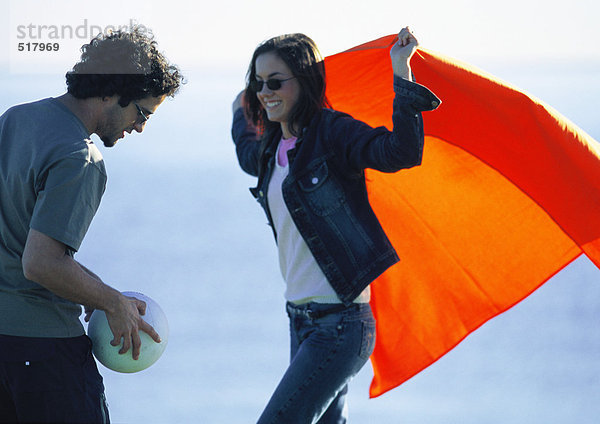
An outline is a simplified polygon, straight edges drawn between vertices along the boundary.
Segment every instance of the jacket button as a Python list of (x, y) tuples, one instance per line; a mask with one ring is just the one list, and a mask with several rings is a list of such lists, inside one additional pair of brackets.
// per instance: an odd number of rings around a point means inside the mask
[(439, 104), (439, 102), (435, 100), (431, 102), (432, 107), (437, 107)]
[(262, 197), (263, 197), (263, 192), (261, 189), (259, 192), (259, 196)]
[(313, 177), (311, 181), (313, 185), (316, 185), (319, 181), (320, 180), (316, 177)]

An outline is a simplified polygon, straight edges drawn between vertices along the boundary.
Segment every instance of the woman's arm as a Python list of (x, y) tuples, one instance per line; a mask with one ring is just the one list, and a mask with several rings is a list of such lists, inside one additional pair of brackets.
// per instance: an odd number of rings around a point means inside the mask
[(243, 90), (237, 96), (232, 105), (233, 120), (231, 134), (236, 147), (236, 152), (240, 166), (247, 173), (254, 176), (258, 176), (258, 158), (260, 145), (260, 141), (254, 127), (247, 121), (243, 112)]
[(392, 172), (420, 165), (422, 158), (424, 138), (423, 124), (421, 112), (436, 109), (441, 102), (433, 93), (424, 86), (411, 82), (410, 60), (416, 49), (418, 42), (408, 28), (404, 28), (398, 35), (398, 40), (390, 50), (390, 54), (394, 76), (393, 85), (395, 96), (393, 103), (393, 131), (380, 127), (374, 128), (347, 115), (339, 115), (334, 119), (329, 131), (329, 139), (335, 151), (339, 152), (339, 156), (345, 160), (350, 174), (362, 173), (363, 169), (370, 168), (385, 172)]

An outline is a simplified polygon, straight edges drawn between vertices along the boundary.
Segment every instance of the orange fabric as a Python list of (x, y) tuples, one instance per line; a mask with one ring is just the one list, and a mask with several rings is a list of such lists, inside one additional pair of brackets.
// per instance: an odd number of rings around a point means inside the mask
[[(371, 204), (402, 260), (372, 284), (372, 304), (377, 321), (377, 342), (372, 361), (375, 375), (369, 392), (373, 398), (399, 385), (437, 360), (483, 323), (519, 302), (583, 252), (600, 268), (600, 144), (545, 104), (493, 77), (457, 61), (420, 48), (410, 61), (416, 79), (440, 97), (443, 103), (436, 111), (424, 113), (425, 146), (422, 166), (389, 175), (367, 169), (367, 182)], [(393, 94), (389, 49), (396, 36), (388, 36), (325, 59), (329, 99), (333, 106), (375, 126), (384, 125), (390, 128)]]

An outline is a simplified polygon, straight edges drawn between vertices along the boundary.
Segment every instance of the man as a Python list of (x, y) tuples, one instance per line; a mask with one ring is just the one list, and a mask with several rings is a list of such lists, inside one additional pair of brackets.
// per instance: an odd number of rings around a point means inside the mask
[(123, 344), (120, 353), (131, 351), (136, 360), (140, 350), (139, 330), (146, 332), (158, 343), (161, 337), (141, 317), (145, 311), (145, 302), (124, 296), (74, 259), (104, 192), (106, 177), (102, 155), (88, 137), (94, 132), (108, 148), (132, 131), (142, 132), (146, 122), (167, 96), (174, 96), (182, 82), (182, 75), (157, 49), (155, 41), (140, 26), (131, 30), (99, 35), (83, 47), (81, 59), (66, 76), (68, 90), (64, 95), (10, 108), (0, 118), (0, 422), (109, 422), (102, 380), (91, 354), (91, 344), (80, 322), (81, 305), (85, 306), (87, 320), (94, 309), (104, 310), (114, 336), (113, 345)]

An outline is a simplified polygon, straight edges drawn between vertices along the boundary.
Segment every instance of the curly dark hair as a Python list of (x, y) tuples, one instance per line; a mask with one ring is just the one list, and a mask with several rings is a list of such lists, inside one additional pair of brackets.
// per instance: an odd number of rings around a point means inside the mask
[(300, 85), (300, 97), (290, 112), (290, 132), (297, 137), (301, 129), (309, 124), (312, 117), (324, 107), (331, 107), (325, 94), (326, 80), (324, 63), (321, 55), (314, 41), (306, 35), (298, 33), (277, 36), (263, 42), (255, 50), (250, 63), (246, 78), (246, 87), (244, 95), (245, 101), (245, 113), (252, 123), (265, 135), (278, 128), (280, 124), (268, 120), (266, 112), (257, 98), (256, 93), (250, 87), (250, 82), (256, 80), (256, 60), (261, 54), (273, 52), (285, 62)]
[(120, 96), (119, 103), (122, 107), (126, 107), (131, 101), (138, 100), (149, 96), (158, 97), (164, 95), (173, 97), (184, 80), (177, 66), (168, 63), (167, 59), (157, 49), (157, 44), (152, 34), (144, 27), (136, 25), (129, 31), (122, 30), (100, 34), (81, 47), (82, 54), (80, 59), (66, 75), (67, 91), (76, 98), (83, 99), (93, 97)]

